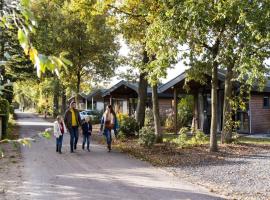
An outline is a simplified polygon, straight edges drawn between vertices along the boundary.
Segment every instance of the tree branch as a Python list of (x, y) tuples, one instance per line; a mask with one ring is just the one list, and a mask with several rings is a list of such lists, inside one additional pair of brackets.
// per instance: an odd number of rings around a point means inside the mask
[(145, 17), (148, 15), (136, 14), (129, 12), (123, 10), (117, 7), (110, 4), (109, 3), (108, 7), (112, 8), (119, 12), (120, 13), (126, 14), (126, 15), (134, 17)]

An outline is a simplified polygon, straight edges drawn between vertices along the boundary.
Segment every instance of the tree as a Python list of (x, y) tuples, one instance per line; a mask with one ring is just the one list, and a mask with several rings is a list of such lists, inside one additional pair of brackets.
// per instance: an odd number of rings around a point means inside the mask
[[(223, 10), (227, 9), (226, 15), (228, 20), (226, 35), (224, 35), (224, 42), (222, 50), (223, 55), (221, 61), (223, 67), (227, 70), (225, 82), (223, 117), (223, 126), (221, 138), (221, 143), (228, 143), (232, 142), (232, 129), (234, 128), (234, 124), (232, 118), (233, 113), (237, 112), (237, 109), (246, 109), (244, 105), (247, 103), (239, 98), (240, 102), (233, 102), (232, 94), (233, 86), (233, 82), (237, 82), (241, 84), (240, 90), (240, 94), (244, 94), (249, 95), (251, 90), (255, 85), (262, 90), (266, 82), (266, 78), (265, 75), (269, 73), (269, 68), (265, 62), (266, 59), (270, 57), (269, 44), (269, 32), (270, 26), (268, 22), (269, 18), (267, 15), (270, 5), (268, 1), (230, 1)], [(257, 24), (251, 27), (250, 24)], [(261, 15), (261, 13), (265, 13), (265, 15)]]
[[(0, 56), (0, 61), (3, 61), (0, 64), (0, 72), (3, 77), (2, 82), (6, 83), (9, 82), (13, 82), (17, 80), (20, 80), (28, 78), (32, 78), (35, 73), (34, 67), (28, 57), (24, 53), (23, 49), (21, 47), (17, 37), (17, 30), (13, 28), (11, 29), (5, 28), (4, 24), (0, 24), (1, 33), (0, 42), (1, 51)], [(6, 99), (11, 103), (13, 98), (13, 89), (12, 84), (5, 89), (2, 97)], [(10, 2), (2, 0), (0, 3), (0, 12), (1, 20), (3, 16), (4, 18), (4, 13), (9, 11)]]
[[(66, 80), (63, 84), (70, 88), (77, 93), (78, 95), (81, 89), (81, 84), (83, 80), (95, 79), (97, 81), (112, 76), (117, 63), (117, 53), (119, 46), (115, 40), (114, 33), (107, 24), (107, 19), (105, 14), (95, 14), (94, 9), (95, 1), (72, 1), (68, 3), (62, 0), (49, 1), (45, 0), (38, 0), (32, 6), (32, 10), (37, 17), (37, 21), (42, 24), (42, 28), (37, 31), (36, 43), (40, 44), (40, 48), (50, 52), (64, 51), (69, 53), (67, 57), (72, 61), (73, 66), (68, 67), (67, 71), (63, 72), (62, 79)], [(47, 40), (54, 41), (53, 45), (48, 46)]]
[[(266, 1), (233, 1), (229, 0), (225, 1), (188, 1), (165, 1), (159, 2), (159, 14), (154, 15), (155, 19), (148, 33), (149, 37), (147, 46), (161, 56), (157, 56), (157, 60), (161, 60), (166, 55), (170, 57), (175, 57), (179, 49), (164, 47), (164, 41), (172, 41), (172, 45), (177, 41), (178, 45), (185, 45), (189, 48), (183, 55), (184, 58), (188, 58), (190, 67), (188, 80), (195, 79), (204, 82), (202, 78), (201, 74), (209, 74), (212, 80), (211, 85), (211, 95), (212, 99), (211, 104), (211, 120), (210, 151), (217, 151), (217, 142), (216, 138), (217, 126), (217, 70), (222, 67), (227, 69), (226, 79), (224, 111), (225, 116), (223, 120), (230, 121), (231, 116), (230, 112), (231, 88), (233, 73), (239, 76), (238, 81), (242, 80), (242, 84), (244, 79), (250, 87), (255, 83), (262, 85), (265, 79), (263, 77), (266, 71), (265, 65), (263, 65), (267, 50), (267, 32), (269, 26), (267, 23), (269, 3)], [(249, 54), (256, 48), (256, 56)], [(259, 17), (259, 13), (266, 13), (263, 17)], [(165, 70), (163, 67), (157, 71)], [(257, 41), (260, 37), (261, 42)], [(250, 71), (254, 72), (252, 75)]]
[(147, 51), (145, 44), (147, 27), (149, 26), (147, 19), (147, 8), (149, 5), (149, 1), (143, 1), (145, 2), (137, 1), (125, 0), (120, 3), (117, 1), (110, 1), (103, 3), (103, 7), (113, 13), (112, 19), (113, 18), (118, 29), (119, 35), (120, 33), (131, 48), (131, 52), (128, 59), (130, 62), (126, 63), (134, 68), (139, 69), (139, 77), (135, 77), (138, 79), (138, 101), (136, 110), (136, 114), (135, 118), (140, 127), (140, 128), (144, 125), (145, 111), (147, 99), (147, 87), (148, 89), (147, 73), (144, 69), (149, 62), (149, 58), (150, 56)]

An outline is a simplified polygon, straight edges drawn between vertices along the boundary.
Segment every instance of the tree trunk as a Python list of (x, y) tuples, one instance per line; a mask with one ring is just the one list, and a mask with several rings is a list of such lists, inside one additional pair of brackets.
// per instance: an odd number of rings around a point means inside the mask
[(77, 108), (79, 108), (79, 101), (78, 103), (79, 98), (80, 88), (81, 80), (81, 76), (80, 72), (77, 72), (77, 79), (76, 88), (76, 92), (75, 99)]
[[(136, 110), (136, 120), (139, 125), (139, 126), (141, 129), (144, 125), (145, 115), (145, 111), (147, 99), (147, 89), (148, 85), (147, 78), (146, 80), (147, 75), (145, 72), (141, 72), (140, 75), (139, 79), (138, 94), (138, 102)], [(143, 64), (147, 64), (149, 62), (149, 58), (147, 54), (147, 51), (144, 50), (143, 53)]]
[(230, 102), (232, 95), (232, 81), (233, 75), (232, 66), (228, 66), (226, 75), (225, 80), (224, 100), (223, 113), (223, 122), (222, 127), (221, 142), (222, 144), (227, 143), (231, 143), (232, 141), (232, 112)]
[[(4, 60), (4, 52), (5, 42), (4, 33), (4, 29), (1, 25), (0, 28), (0, 44), (1, 42), (0, 46), (1, 50), (0, 51), (0, 61)], [(0, 0), (0, 11), (3, 12), (4, 6), (4, 0)]]
[(61, 109), (61, 113), (64, 114), (67, 108), (66, 105), (67, 102), (65, 101), (67, 101), (66, 96), (66, 92), (65, 87), (62, 87), (61, 99), (62, 103)]
[[(6, 41), (4, 29), (1, 25), (0, 28), (0, 61), (4, 61), (5, 59), (5, 39)], [(5, 69), (4, 65), (0, 65), (0, 76), (1, 74), (4, 78), (4, 76), (3, 72), (4, 74)], [(0, 0), (0, 11), (2, 14), (4, 7), (4, 0)], [(2, 81), (0, 78), (0, 85), (4, 83)]]
[(217, 142), (217, 95), (218, 77), (218, 64), (215, 60), (213, 66), (212, 70), (212, 74), (211, 89), (211, 118), (210, 137), (210, 150), (211, 152), (215, 152), (218, 151)]
[(144, 125), (145, 115), (145, 111), (147, 99), (147, 90), (148, 84), (146, 79), (146, 75), (145, 73), (141, 73), (139, 79), (138, 96), (138, 102), (136, 110), (136, 120), (139, 125), (139, 126), (141, 129)]
[(55, 118), (59, 113), (59, 89), (60, 91), (59, 81), (58, 79), (54, 77), (54, 89), (53, 104), (53, 117)]
[(161, 129), (160, 121), (159, 110), (158, 93), (157, 89), (157, 85), (156, 83), (153, 87), (152, 85), (152, 97), (153, 107), (154, 123), (155, 129), (156, 141), (157, 143), (161, 143), (163, 139), (163, 137)]

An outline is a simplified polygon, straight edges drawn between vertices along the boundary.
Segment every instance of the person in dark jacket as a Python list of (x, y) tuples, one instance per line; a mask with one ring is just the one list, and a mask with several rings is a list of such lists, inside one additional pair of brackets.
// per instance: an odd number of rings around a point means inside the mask
[(87, 117), (82, 121), (82, 127), (83, 139), (82, 148), (84, 151), (85, 147), (85, 143), (87, 143), (87, 149), (90, 153), (90, 137), (92, 133), (92, 125), (90, 121), (90, 119), (91, 118)]
[(65, 113), (64, 121), (67, 128), (70, 134), (70, 152), (73, 153), (75, 148), (76, 151), (77, 145), (77, 144), (79, 136), (78, 129), (80, 125), (81, 127), (81, 119), (79, 113), (79, 112), (76, 108), (76, 103), (77, 102), (73, 101), (70, 103), (70, 107)]

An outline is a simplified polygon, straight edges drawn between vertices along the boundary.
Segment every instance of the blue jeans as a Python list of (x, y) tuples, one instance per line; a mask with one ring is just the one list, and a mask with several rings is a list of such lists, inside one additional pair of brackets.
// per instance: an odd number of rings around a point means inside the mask
[(70, 151), (73, 152), (77, 145), (79, 135), (78, 132), (78, 127), (76, 126), (74, 127), (73, 127), (69, 130), (70, 134)]
[(62, 135), (57, 138), (56, 139), (56, 150), (57, 152), (61, 152), (63, 137), (63, 135)]
[(83, 150), (86, 142), (87, 144), (87, 148), (89, 151), (90, 141), (90, 134), (89, 133), (87, 134), (83, 134), (83, 141), (82, 146)]
[(111, 146), (112, 140), (111, 134), (111, 130), (106, 128), (105, 127), (104, 133), (103, 133), (106, 138), (107, 144), (109, 146)]

